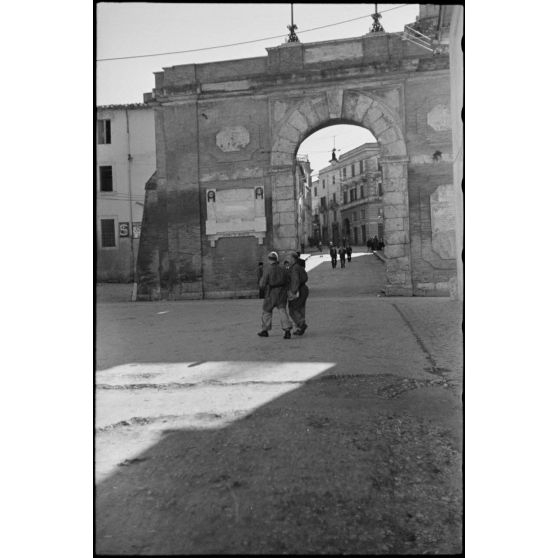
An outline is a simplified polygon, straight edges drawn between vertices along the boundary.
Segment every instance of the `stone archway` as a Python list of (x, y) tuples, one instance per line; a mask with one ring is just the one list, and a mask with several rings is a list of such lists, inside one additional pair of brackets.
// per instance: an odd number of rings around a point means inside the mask
[(319, 129), (329, 125), (342, 123), (359, 125), (369, 130), (379, 142), (383, 175), (384, 230), (386, 265), (386, 294), (412, 296), (407, 168), (409, 160), (399, 117), (383, 101), (369, 93), (348, 89), (336, 88), (305, 98), (286, 114), (272, 108), (272, 145), (270, 172), (272, 187), (273, 213), (273, 245), (280, 250), (296, 248), (296, 233), (294, 220), (295, 204), (293, 185), (293, 171), (297, 150), (302, 141)]

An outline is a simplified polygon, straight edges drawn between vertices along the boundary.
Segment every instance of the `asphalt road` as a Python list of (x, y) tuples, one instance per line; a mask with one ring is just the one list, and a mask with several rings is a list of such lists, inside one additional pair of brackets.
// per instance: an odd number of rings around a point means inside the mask
[(96, 551), (101, 554), (300, 553), (453, 553), (461, 551), (462, 503), (462, 366), (461, 305), (446, 298), (388, 298), (379, 296), (383, 285), (383, 264), (372, 255), (356, 256), (346, 268), (333, 270), (325, 254), (324, 261), (309, 271), (308, 329), (304, 337), (284, 340), (278, 326), (267, 339), (257, 337), (262, 301), (249, 300), (119, 303), (97, 304), (96, 443)]

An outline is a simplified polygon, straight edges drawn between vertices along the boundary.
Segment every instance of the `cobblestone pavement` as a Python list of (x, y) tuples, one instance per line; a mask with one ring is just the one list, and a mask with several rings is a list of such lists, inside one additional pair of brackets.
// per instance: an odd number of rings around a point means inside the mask
[(255, 336), (260, 327), (261, 300), (99, 303), (97, 309), (96, 475), (96, 552), (111, 554), (282, 553), (453, 553), (461, 551), (462, 480), (461, 475), (462, 415), (462, 365), (461, 304), (442, 298), (388, 298), (379, 296), (383, 283), (383, 263), (371, 255), (356, 256), (347, 268), (333, 270), (324, 253), (324, 262), (309, 271), (308, 330), (303, 337), (284, 340), (278, 326), (266, 340)]

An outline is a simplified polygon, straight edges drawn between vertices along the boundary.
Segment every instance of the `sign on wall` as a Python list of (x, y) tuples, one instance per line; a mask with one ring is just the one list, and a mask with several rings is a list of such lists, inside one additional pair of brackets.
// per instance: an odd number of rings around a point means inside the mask
[(136, 239), (140, 238), (142, 221), (138, 222), (133, 222), (132, 233), (132, 238)]
[(121, 221), (119, 224), (119, 235), (121, 238), (124, 237), (129, 237), (130, 233), (130, 227), (128, 222), (122, 223)]

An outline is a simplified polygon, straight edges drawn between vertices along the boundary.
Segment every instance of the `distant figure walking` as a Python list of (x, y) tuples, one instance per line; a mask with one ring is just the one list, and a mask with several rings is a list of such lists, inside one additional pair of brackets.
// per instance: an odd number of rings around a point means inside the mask
[(258, 332), (258, 336), (263, 337), (269, 337), (268, 331), (272, 329), (272, 312), (275, 307), (279, 313), (281, 326), (284, 332), (283, 339), (290, 339), (292, 326), (286, 311), (289, 281), (289, 272), (278, 263), (279, 258), (277, 252), (269, 252), (268, 259), (269, 264), (264, 269), (259, 285), (265, 292), (265, 296), (262, 311), (262, 330)]
[(339, 250), (339, 256), (340, 260), (341, 268), (345, 268), (346, 256), (346, 248), (343, 246), (341, 246)]
[(337, 250), (335, 246), (332, 245), (334, 244), (330, 244), (330, 253), (332, 268), (335, 269), (337, 264)]
[(351, 261), (352, 255), (352, 248), (349, 243), (346, 249), (347, 253), (347, 260), (350, 264)]
[(372, 251), (372, 239), (373, 238), (369, 237), (366, 242), (366, 243), (368, 250), (368, 251)]
[(379, 249), (379, 241), (377, 235), (375, 235), (372, 240), (372, 250), (375, 251)]
[(320, 253), (320, 257), (323, 257), (322, 248), (322, 242), (320, 241), (318, 241), (318, 249)]

